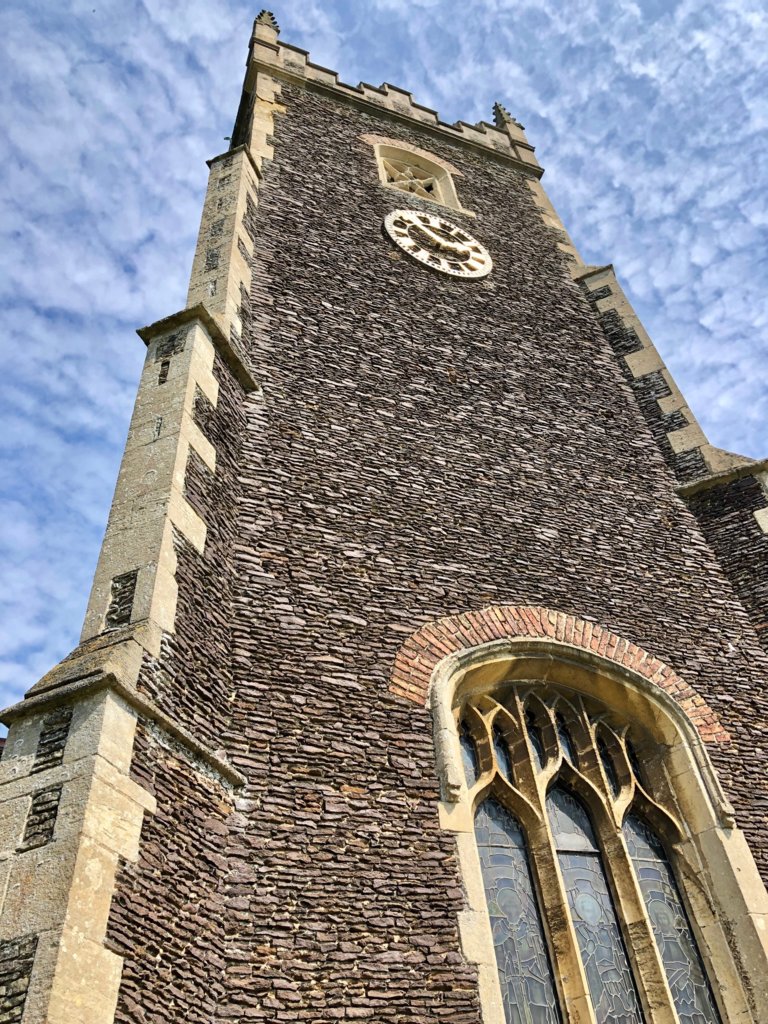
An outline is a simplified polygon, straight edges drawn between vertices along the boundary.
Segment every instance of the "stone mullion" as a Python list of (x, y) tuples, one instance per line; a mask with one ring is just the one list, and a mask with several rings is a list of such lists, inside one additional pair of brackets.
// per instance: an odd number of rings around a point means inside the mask
[(597, 832), (604, 864), (611, 888), (614, 903), (625, 940), (625, 944), (646, 1020), (650, 1024), (679, 1024), (669, 986), (645, 905), (620, 828), (613, 831), (598, 827)]
[[(597, 814), (590, 814), (595, 829), (616, 915), (620, 926), (630, 967), (647, 1024), (679, 1024), (645, 906), (623, 838), (621, 823), (631, 791), (624, 784), (618, 796), (614, 798), (597, 746), (598, 728), (594, 726), (582, 699), (579, 703), (579, 724), (587, 743), (580, 751), (581, 773), (599, 794), (602, 805)], [(620, 767), (614, 763), (614, 771)]]
[(570, 918), (566, 893), (553, 840), (548, 826), (543, 791), (540, 802), (541, 824), (529, 838), (530, 855), (534, 877), (540, 896), (545, 930), (548, 936), (553, 969), (564, 1020), (569, 1024), (595, 1024), (596, 1020), (579, 951), (578, 940)]
[[(520, 767), (520, 790), (536, 809), (538, 824), (528, 830), (529, 853), (532, 871), (540, 900), (545, 933), (548, 939), (554, 977), (564, 1021), (568, 1024), (595, 1024), (595, 1017), (580, 955), (577, 938), (567, 908), (567, 896), (560, 871), (557, 854), (549, 827), (546, 806), (547, 786), (557, 766), (548, 764), (542, 772), (537, 771), (527, 735), (524, 700), (517, 693), (514, 702), (516, 722), (521, 740), (513, 754), (513, 762)], [(523, 743), (525, 747), (525, 756), (521, 757)]]

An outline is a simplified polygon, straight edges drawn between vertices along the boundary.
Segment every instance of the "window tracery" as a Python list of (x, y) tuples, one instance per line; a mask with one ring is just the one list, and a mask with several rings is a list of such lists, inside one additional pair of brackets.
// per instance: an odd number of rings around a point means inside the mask
[(374, 143), (374, 147), (381, 183), (408, 194), (458, 210), (462, 209), (453, 180), (451, 166), (426, 152), (404, 144), (396, 144)]
[[(630, 727), (599, 701), (560, 688), (518, 684), (494, 693), (469, 696), (456, 710), (470, 802), (475, 809), (475, 835), (485, 889), (506, 1024), (549, 1024), (570, 1018), (564, 1008), (579, 1001), (589, 1006), (595, 1024), (647, 1024), (659, 1020), (691, 1024), (719, 1024), (721, 1020), (667, 847), (682, 836), (672, 790), (663, 778), (650, 793), (646, 770), (639, 768), (655, 741), (634, 722)], [(660, 992), (668, 1009), (658, 1012)]]
[(401, 190), (428, 199), (441, 200), (441, 195), (438, 178), (428, 169), (420, 167), (411, 161), (382, 158), (382, 162), (388, 183)]

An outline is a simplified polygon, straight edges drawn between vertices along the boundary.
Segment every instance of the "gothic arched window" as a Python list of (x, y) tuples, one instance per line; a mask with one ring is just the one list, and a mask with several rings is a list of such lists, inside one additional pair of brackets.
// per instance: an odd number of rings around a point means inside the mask
[(470, 695), (458, 702), (455, 710), (502, 1003), (506, 1024), (553, 1024), (573, 1020), (612, 1024), (722, 1024), (723, 1019), (709, 983), (696, 932), (670, 850), (684, 835), (670, 776), (658, 770), (658, 745), (651, 733), (593, 697), (562, 687), (517, 683)]
[(629, 814), (624, 818), (623, 831), (629, 854), (644, 898), (675, 1006), (681, 1021), (685, 1024), (709, 1024), (717, 1019), (712, 994), (691, 927), (668, 857), (660, 840), (646, 822), (636, 814)]
[(475, 821), (476, 834), (499, 972), (506, 1020), (517, 1023), (527, 1020), (523, 1008), (528, 1010), (530, 1019), (542, 1024), (559, 1024), (561, 1018), (558, 1008), (555, 983), (543, 930), (540, 912), (531, 876), (526, 842), (520, 824), (503, 805), (489, 798), (478, 809)]

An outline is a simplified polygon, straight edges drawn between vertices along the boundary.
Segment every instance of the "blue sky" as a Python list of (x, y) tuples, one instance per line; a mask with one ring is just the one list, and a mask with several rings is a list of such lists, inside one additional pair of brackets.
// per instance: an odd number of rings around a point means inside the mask
[[(117, 0), (6, 2), (0, 12), (2, 201), (0, 250), (4, 363), (0, 404), (0, 603), (0, 704), (10, 703), (76, 645), (144, 353), (133, 330), (183, 306), (206, 179), (205, 159), (224, 150), (237, 106), (251, 22), (259, 8), (230, 0)], [(768, 14), (762, 1), (583, 0), (578, 4), (549, 0), (283, 0), (275, 10), (285, 39), (310, 51), (313, 61), (338, 70), (346, 82), (397, 83), (447, 120), (487, 120), (497, 98), (525, 125), (546, 172), (544, 184), (586, 260), (613, 263), (637, 310), (714, 444), (756, 457), (767, 455), (768, 262)]]

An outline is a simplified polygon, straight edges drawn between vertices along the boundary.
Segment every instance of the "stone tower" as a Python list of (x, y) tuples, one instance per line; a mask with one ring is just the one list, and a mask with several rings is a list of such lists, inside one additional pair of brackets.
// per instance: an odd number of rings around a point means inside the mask
[(394, 1024), (645, 1021), (649, 1024), (759, 1024), (768, 1020), (766, 973), (766, 689), (768, 604), (767, 467), (709, 445), (608, 266), (584, 266), (540, 183), (542, 171), (521, 125), (498, 104), (491, 123), (448, 125), (397, 86), (349, 86), (280, 38), (274, 16), (262, 11), (255, 23), (230, 150), (213, 158), (186, 308), (140, 331), (147, 357), (79, 647), (4, 714), (10, 729), (0, 774), (0, 1022), (123, 1024), (374, 1021)]

